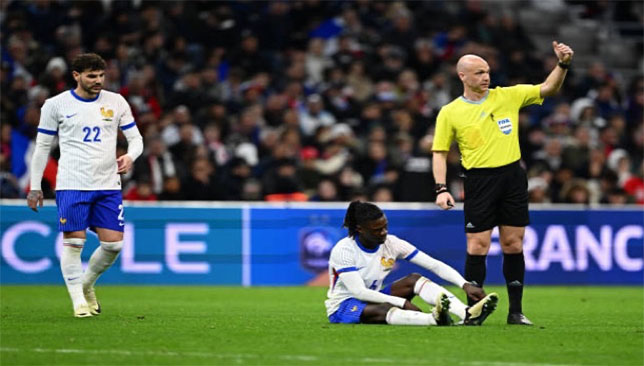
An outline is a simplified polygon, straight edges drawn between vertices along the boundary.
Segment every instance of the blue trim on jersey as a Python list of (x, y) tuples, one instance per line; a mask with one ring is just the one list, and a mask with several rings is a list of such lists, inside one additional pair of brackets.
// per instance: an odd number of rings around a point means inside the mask
[(408, 261), (410, 260), (416, 256), (418, 254), (419, 250), (417, 249), (415, 250), (406, 257), (403, 259)]
[(121, 130), (124, 131), (133, 127), (136, 126), (136, 121), (133, 122), (127, 125), (123, 126), (120, 127)]
[(44, 134), (51, 135), (57, 135), (57, 131), (54, 131), (41, 128), (37, 128), (37, 131)]
[(481, 104), (486, 100), (489, 95), (489, 89), (485, 97), (478, 101), (473, 101), (468, 99), (463, 96), (460, 96), (460, 99), (465, 102), (471, 104)]
[(91, 99), (87, 99), (83, 98), (76, 94), (74, 90), (72, 88), (70, 91), (73, 96), (78, 100), (84, 102), (92, 102), (96, 101), (99, 97), (100, 95), (100, 91), (96, 96), (96, 97)]
[(374, 253), (378, 251), (379, 247), (379, 246), (373, 249), (369, 249), (362, 246), (357, 236), (354, 239), (358, 247), (363, 251), (369, 253)]
[(336, 271), (338, 274), (348, 272), (354, 271), (358, 271), (359, 270), (355, 267), (347, 267)]

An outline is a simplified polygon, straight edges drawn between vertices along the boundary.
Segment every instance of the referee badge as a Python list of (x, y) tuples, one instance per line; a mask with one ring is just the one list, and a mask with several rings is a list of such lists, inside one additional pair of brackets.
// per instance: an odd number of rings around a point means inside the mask
[(512, 124), (509, 118), (503, 118), (505, 119), (497, 120), (496, 122), (500, 130), (503, 134), (508, 135), (512, 132)]

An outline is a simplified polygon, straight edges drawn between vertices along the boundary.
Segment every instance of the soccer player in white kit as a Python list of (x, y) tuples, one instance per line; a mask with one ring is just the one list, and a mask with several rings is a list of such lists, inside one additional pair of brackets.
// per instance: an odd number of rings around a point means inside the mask
[[(339, 241), (332, 250), (329, 261), (330, 286), (325, 303), (330, 323), (383, 323), (395, 325), (449, 325), (453, 324), (450, 312), (459, 317), (464, 325), (480, 325), (495, 310), (498, 300), (497, 294), (493, 293), (486, 296), (483, 290), (467, 282), (456, 270), (420, 251), (411, 244), (393, 235), (388, 235), (387, 219), (382, 211), (374, 204), (354, 201), (348, 207), (344, 222), (349, 232), (349, 236)], [(383, 288), (383, 282), (392, 269), (397, 259), (404, 259), (433, 272), (443, 279), (462, 288), (469, 297), (479, 300), (475, 305), (468, 307), (446, 289), (417, 273), (409, 275)], [(435, 308), (431, 313), (425, 313), (410, 302), (416, 294)]]
[[(31, 165), (31, 187), (27, 197), (28, 206), (35, 211), (44, 204), (41, 182), (53, 139), (57, 134), (60, 153), (56, 183), (56, 201), (59, 219), (59, 231), (63, 231), (63, 247), (61, 257), (61, 271), (73, 304), (74, 317), (89, 317), (100, 314), (101, 309), (94, 290), (94, 285), (98, 277), (113, 264), (122, 248), (124, 224), (120, 174), (126, 173), (132, 168), (133, 162), (143, 151), (143, 142), (127, 102), (120, 94), (102, 90), (105, 77), (106, 63), (98, 54), (89, 53), (77, 56), (72, 63), (72, 71), (77, 87), (46, 100), (42, 108), (35, 148)], [(98, 234), (100, 245), (91, 256), (87, 270), (83, 274), (81, 254), (86, 238), (86, 231), (88, 227)], [(120, 128), (128, 142), (128, 153), (116, 158), (117, 137)]]

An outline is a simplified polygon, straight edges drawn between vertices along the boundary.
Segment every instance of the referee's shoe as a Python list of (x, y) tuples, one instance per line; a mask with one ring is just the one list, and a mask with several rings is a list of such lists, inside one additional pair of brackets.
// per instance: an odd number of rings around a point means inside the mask
[(509, 313), (507, 319), (507, 324), (520, 325), (526, 325), (530, 326), (534, 324), (526, 317), (521, 313)]

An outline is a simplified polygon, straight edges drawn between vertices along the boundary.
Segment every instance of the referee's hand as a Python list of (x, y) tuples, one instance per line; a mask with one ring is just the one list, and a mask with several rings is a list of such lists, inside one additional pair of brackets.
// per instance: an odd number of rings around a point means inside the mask
[(455, 203), (454, 199), (450, 193), (448, 192), (444, 192), (439, 194), (438, 194), (436, 198), (436, 204), (441, 208), (444, 210), (448, 210), (454, 207), (454, 203)]

